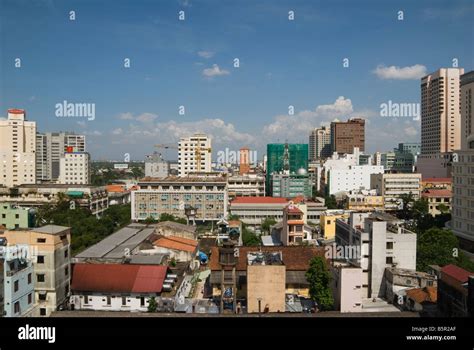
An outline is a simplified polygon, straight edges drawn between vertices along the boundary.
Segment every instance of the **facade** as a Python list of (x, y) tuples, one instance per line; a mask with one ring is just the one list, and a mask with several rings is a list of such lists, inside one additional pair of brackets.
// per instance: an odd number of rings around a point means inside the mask
[(417, 157), (416, 168), (416, 172), (422, 174), (422, 178), (443, 178), (452, 177), (452, 170), (455, 153), (450, 152), (448, 153), (422, 154)]
[(365, 120), (361, 118), (353, 118), (345, 122), (335, 121), (331, 123), (331, 150), (340, 154), (348, 153), (352, 153), (353, 149), (357, 148), (364, 153), (365, 147)]
[(244, 175), (249, 173), (250, 171), (250, 162), (251, 164), (250, 157), (250, 152), (249, 148), (245, 147), (244, 147), (240, 149), (239, 154), (239, 175)]
[(347, 259), (352, 265), (363, 269), (363, 278), (362, 291), (364, 298), (382, 298), (385, 294), (384, 275), (386, 267), (393, 267), (416, 270), (416, 234), (402, 227), (402, 222), (391, 215), (380, 213), (362, 213), (352, 212), (348, 220), (336, 219), (336, 244), (351, 252)]
[(421, 197), (428, 201), (429, 212), (432, 216), (436, 216), (445, 213), (451, 212), (452, 191), (443, 189), (433, 189), (422, 192)]
[(100, 187), (84, 185), (43, 184), (37, 184), (35, 185), (20, 185), (12, 192), (4, 188), (0, 188), (0, 203), (10, 203), (19, 207), (39, 207), (48, 204), (54, 204), (59, 200), (62, 194), (64, 194), (65, 199), (69, 200), (71, 206), (79, 206), (90, 210), (93, 215), (101, 215), (108, 207), (109, 198), (105, 187)]
[(83, 152), (66, 152), (60, 159), (60, 165), (59, 184), (79, 184), (86, 185), (90, 183), (90, 157), (89, 153)]
[(471, 71), (461, 76), (461, 143), (462, 149), (456, 153), (453, 165), (453, 196), (452, 223), (451, 228), (460, 241), (460, 246), (474, 253), (474, 133), (473, 129), (474, 121), (473, 103), (474, 99), (474, 71)]
[(33, 264), (34, 272), (33, 278), (35, 290), (35, 294), (34, 298), (37, 302), (33, 316), (48, 316), (59, 308), (66, 306), (70, 290), (71, 259), (70, 248), (70, 228), (56, 225), (47, 225), (42, 227), (28, 230), (17, 230), (0, 232), (0, 238), (5, 238), (9, 244), (21, 244), (28, 245), (35, 248), (36, 258)]
[(461, 143), (460, 91), (460, 76), (465, 73), (463, 68), (442, 68), (426, 76), (421, 79), (421, 154), (434, 154), (451, 152), (460, 149)]
[(30, 247), (27, 245), (19, 244), (17, 245), (0, 245), (0, 315), (7, 317), (22, 317), (31, 316), (33, 312), (35, 303), (35, 293), (33, 277), (34, 272)]
[(383, 174), (384, 170), (383, 166), (363, 165), (357, 165), (355, 166), (350, 166), (345, 169), (333, 169), (329, 170), (326, 182), (326, 193), (329, 195), (336, 195), (350, 192), (351, 191), (366, 189), (371, 189), (371, 176), (374, 174)]
[(421, 194), (421, 174), (397, 173), (398, 174), (375, 174), (371, 175), (371, 188), (376, 190), (378, 195), (384, 196), (385, 208), (387, 210), (397, 210), (400, 206), (400, 201), (399, 197), (404, 194), (412, 193), (415, 200), (419, 199)]
[(422, 191), (436, 189), (445, 189), (451, 191), (452, 191), (452, 178), (423, 178), (421, 183), (422, 189)]
[(331, 144), (331, 138), (330, 129), (326, 127), (319, 128), (315, 128), (311, 133), (309, 137), (309, 160), (315, 161), (327, 158), (332, 155)]
[(339, 219), (348, 218), (350, 213), (343, 210), (327, 210), (321, 214), (320, 219), (320, 224), (321, 234), (324, 240), (331, 240), (335, 239), (336, 231), (336, 220)]
[(342, 313), (362, 312), (362, 302), (365, 295), (363, 295), (362, 283), (363, 279), (363, 272), (362, 268), (345, 264), (333, 263), (330, 269), (333, 279), (332, 278), (333, 283), (332, 288), (335, 308)]
[(308, 158), (309, 156), (307, 144), (290, 144), (267, 144), (266, 179), (266, 193), (269, 197), (271, 194), (271, 183), (272, 175), (286, 171), (290, 174), (297, 174), (302, 169), (307, 172), (308, 168)]
[(227, 177), (229, 198), (242, 197), (248, 196), (253, 197), (265, 196), (265, 177), (257, 174), (248, 174), (244, 175), (235, 175)]
[(312, 198), (312, 184), (309, 177), (306, 173), (300, 172), (302, 174), (283, 174), (285, 173), (273, 174), (271, 177), (271, 193), (273, 197), (279, 197), (290, 198), (298, 196), (303, 196), (306, 198)]
[(168, 273), (168, 267), (160, 265), (114, 264), (75, 264), (74, 271), (71, 287), (70, 306), (75, 310), (95, 310), (141, 312), (147, 312), (150, 299), (157, 298), (160, 303), (160, 297), (163, 291)]
[[(236, 215), (244, 224), (252, 226), (259, 226), (263, 223), (265, 219), (272, 218), (279, 222), (283, 220), (283, 209), (291, 202), (295, 203), (299, 202), (302, 198), (290, 200), (286, 198), (276, 197), (235, 197), (230, 203), (229, 209), (231, 215)], [(321, 214), (326, 208), (324, 205), (324, 199), (320, 198), (315, 201), (302, 201), (306, 204), (307, 210), (307, 216), (305, 220), (318, 223)]]
[(466, 270), (454, 265), (446, 265), (441, 270), (441, 276), (438, 282), (438, 310), (442, 317), (474, 317), (474, 305), (471, 304), (474, 297), (474, 273)]
[(168, 177), (162, 179), (146, 178), (138, 182), (139, 190), (132, 191), (132, 220), (138, 221), (145, 220), (150, 217), (157, 219), (164, 213), (173, 215), (180, 218), (186, 218), (186, 209), (193, 208), (196, 210), (195, 221), (216, 221), (227, 215), (228, 195), (227, 180), (223, 177)]
[(398, 146), (398, 152), (406, 152), (410, 153), (415, 156), (419, 155), (421, 152), (421, 143), (399, 143)]
[(345, 198), (345, 209), (355, 211), (373, 211), (377, 210), (382, 211), (385, 209), (384, 197), (377, 194), (375, 190), (360, 190), (358, 191), (353, 191), (349, 192)]
[(289, 204), (283, 211), (283, 218), (281, 231), (280, 237), (280, 241), (284, 246), (295, 245), (300, 245), (304, 243), (310, 243), (313, 241), (312, 232), (311, 228), (307, 224), (306, 218), (307, 208), (305, 204), (299, 205)]
[(166, 177), (170, 175), (170, 165), (168, 161), (164, 160), (160, 153), (155, 152), (155, 153), (151, 155), (147, 155), (145, 159), (145, 176), (147, 177), (162, 178)]
[(27, 121), (25, 111), (20, 109), (8, 109), (8, 120), (0, 120), (0, 184), (9, 187), (17, 186), (23, 184), (34, 184), (36, 181), (36, 157), (35, 153), (36, 149), (36, 122), (32, 121)]
[(0, 203), (0, 225), (8, 229), (29, 228), (35, 226), (35, 210), (31, 208), (27, 208), (19, 207), (15, 206), (10, 203)]
[(191, 173), (200, 172), (211, 172), (211, 139), (204, 134), (195, 134), (190, 137), (184, 137), (180, 139), (178, 149), (179, 176), (182, 177), (187, 176)]
[(54, 181), (58, 179), (60, 175), (60, 160), (66, 152), (86, 152), (86, 135), (80, 135), (70, 132), (61, 132), (59, 133), (36, 133), (36, 176), (38, 181)]

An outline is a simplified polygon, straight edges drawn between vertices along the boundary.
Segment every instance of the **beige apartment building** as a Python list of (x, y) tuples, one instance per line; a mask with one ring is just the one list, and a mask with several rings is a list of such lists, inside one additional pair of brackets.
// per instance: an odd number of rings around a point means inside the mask
[(315, 161), (326, 158), (330, 157), (332, 153), (331, 146), (331, 133), (329, 128), (325, 127), (315, 128), (311, 133), (309, 137), (309, 158), (311, 161)]
[(90, 157), (89, 153), (85, 152), (72, 152), (66, 153), (60, 158), (60, 163), (59, 184), (79, 184), (86, 185), (90, 183)]
[(47, 225), (40, 228), (25, 230), (0, 231), (0, 237), (7, 239), (8, 244), (27, 244), (33, 249), (34, 263), (35, 299), (37, 303), (34, 316), (48, 316), (59, 308), (66, 305), (67, 300), (70, 290), (70, 277), (71, 273), (70, 258), (70, 228), (56, 225)]
[(471, 71), (461, 76), (461, 150), (456, 152), (453, 163), (453, 179), (452, 184), (453, 188), (452, 211), (452, 226), (453, 231), (460, 241), (461, 248), (474, 252), (474, 114), (473, 110), (474, 90), (474, 71)]
[(20, 109), (8, 109), (8, 120), (0, 120), (0, 185), (11, 187), (23, 184), (34, 184), (36, 181), (36, 158), (35, 154), (36, 148), (36, 122), (26, 120), (26, 114), (24, 110)]
[(330, 134), (331, 140), (331, 150), (340, 154), (349, 154), (353, 152), (354, 148), (358, 148), (361, 152), (365, 152), (365, 120), (361, 118), (352, 118), (345, 122), (337, 121), (332, 122)]
[(422, 179), (421, 174), (415, 173), (400, 173), (396, 174), (371, 174), (371, 188), (376, 190), (378, 195), (384, 196), (385, 208), (387, 210), (397, 210), (400, 205), (399, 199), (401, 195), (412, 193), (415, 200), (420, 199), (421, 189), (421, 181)]
[(190, 137), (184, 137), (180, 139), (178, 147), (178, 152), (179, 176), (182, 177), (187, 176), (191, 173), (202, 172), (211, 172), (211, 140), (206, 134), (196, 134)]
[(464, 69), (460, 68), (442, 68), (426, 76), (421, 79), (421, 154), (433, 154), (449, 152), (460, 149), (461, 124), (460, 111), (460, 76), (464, 73)]

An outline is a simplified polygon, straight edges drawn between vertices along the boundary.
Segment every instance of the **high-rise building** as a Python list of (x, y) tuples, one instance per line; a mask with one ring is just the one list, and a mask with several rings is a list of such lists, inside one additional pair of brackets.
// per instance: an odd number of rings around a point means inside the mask
[(250, 170), (250, 152), (249, 148), (245, 147), (244, 147), (240, 149), (239, 158), (239, 174), (242, 175), (248, 174)]
[(90, 183), (90, 157), (89, 153), (85, 152), (66, 152), (60, 159), (60, 169), (59, 184), (80, 184), (85, 185)]
[(0, 185), (11, 187), (23, 184), (31, 184), (36, 182), (36, 162), (35, 158), (36, 142), (36, 122), (32, 121), (27, 121), (25, 111), (21, 109), (8, 109), (8, 120), (0, 120)]
[(399, 143), (398, 146), (398, 152), (408, 152), (414, 155), (414, 156), (418, 156), (421, 152), (421, 143)]
[(211, 172), (211, 140), (206, 134), (195, 134), (190, 137), (184, 137), (180, 139), (178, 149), (179, 176), (182, 177), (187, 176), (191, 173)]
[(461, 150), (456, 152), (453, 163), (453, 179), (452, 184), (453, 188), (452, 211), (452, 229), (459, 239), (461, 247), (474, 253), (474, 126), (474, 115), (473, 111), (474, 91), (474, 71), (471, 71), (461, 76), (461, 121)]
[(148, 177), (159, 178), (163, 178), (169, 176), (170, 172), (170, 165), (168, 161), (164, 160), (160, 153), (155, 152), (151, 155), (146, 155), (145, 162), (145, 176)]
[(272, 175), (277, 173), (286, 172), (289, 174), (300, 174), (303, 170), (307, 175), (308, 169), (308, 144), (268, 144), (267, 147), (266, 176), (266, 189), (267, 195), (271, 195), (272, 183), (271, 185)]
[(52, 181), (57, 180), (60, 176), (60, 160), (66, 152), (86, 152), (86, 144), (85, 135), (79, 135), (69, 132), (61, 132), (59, 133), (40, 133), (36, 134), (36, 176), (38, 181)]
[(351, 118), (347, 122), (335, 121), (331, 123), (331, 148), (332, 152), (336, 152), (341, 154), (350, 153), (357, 147), (360, 151), (365, 152), (365, 120), (361, 118)]
[(441, 68), (435, 72), (426, 76), (421, 79), (421, 154), (433, 154), (451, 152), (460, 148), (461, 129), (460, 128), (461, 121), (460, 114), (460, 75), (464, 74), (464, 69), (460, 68)]
[(320, 128), (315, 128), (311, 133), (309, 137), (309, 160), (314, 161), (324, 159), (331, 156), (332, 152), (331, 147), (331, 136), (330, 129), (326, 127), (322, 127)]

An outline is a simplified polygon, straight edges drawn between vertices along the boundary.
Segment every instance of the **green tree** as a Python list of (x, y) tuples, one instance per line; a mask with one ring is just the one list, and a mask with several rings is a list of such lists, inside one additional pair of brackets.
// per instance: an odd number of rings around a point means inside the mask
[(151, 297), (149, 300), (148, 307), (148, 312), (152, 313), (157, 311), (157, 309), (158, 305), (156, 300), (155, 297)]
[(438, 228), (431, 228), (418, 235), (417, 240), (417, 271), (427, 271), (430, 265), (437, 265), (444, 266), (450, 264), (455, 264), (457, 263), (455, 251), (458, 251), (458, 243), (457, 239), (451, 231)]
[(446, 214), (450, 212), (449, 207), (444, 204), (440, 204), (439, 206), (438, 204), (438, 209), (441, 213), (442, 214)]
[(329, 196), (326, 196), (325, 199), (325, 205), (327, 208), (328, 209), (338, 209), (337, 201), (335, 196), (333, 195)]
[(402, 218), (407, 219), (411, 218), (411, 214), (410, 210), (415, 199), (413, 194), (414, 193), (410, 192), (407, 194), (402, 194), (398, 197), (402, 202), (402, 207), (400, 215), (401, 213)]
[(333, 308), (334, 302), (330, 285), (332, 278), (328, 269), (327, 263), (323, 256), (315, 256), (310, 261), (310, 266), (305, 275), (307, 280), (309, 283), (309, 292), (312, 299), (317, 302), (318, 306), (320, 310), (330, 310)]
[(261, 243), (260, 237), (259, 237), (252, 232), (247, 228), (244, 226), (242, 229), (242, 237), (243, 245), (246, 246), (259, 246)]
[(277, 223), (275, 219), (272, 217), (268, 217), (270, 218), (267, 218), (263, 221), (261, 227), (263, 232), (270, 233), (270, 228)]
[(144, 173), (143, 168), (139, 167), (133, 167), (131, 170), (134, 178), (136, 179), (138, 178), (142, 178), (144, 177)]
[(150, 216), (148, 217), (143, 221), (145, 225), (146, 223), (147, 225), (156, 223), (157, 221), (156, 219)]

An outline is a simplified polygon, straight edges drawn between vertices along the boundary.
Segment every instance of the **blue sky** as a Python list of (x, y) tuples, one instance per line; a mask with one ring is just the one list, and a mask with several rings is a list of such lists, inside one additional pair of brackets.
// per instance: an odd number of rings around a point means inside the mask
[[(442, 67), (450, 67), (454, 57), (466, 71), (473, 70), (474, 6), (472, 1), (275, 1), (230, 0), (108, 1), (0, 0), (1, 39), (0, 44), (0, 116), (5, 117), (7, 108), (25, 108), (29, 119), (37, 121), (39, 131), (71, 130), (88, 135), (88, 148), (94, 159), (121, 159), (124, 153), (130, 153), (132, 159), (141, 159), (153, 150), (152, 144), (173, 142), (194, 132), (206, 132), (212, 136), (214, 152), (227, 148), (234, 150), (246, 145), (258, 150), (260, 159), (268, 142), (307, 142), (310, 129), (334, 120), (358, 116), (367, 118), (366, 145), (369, 152), (389, 150), (399, 142), (419, 141), (419, 123), (409, 118), (380, 118), (380, 104), (390, 100), (401, 103), (419, 103), (419, 77)], [(90, 121), (84, 118), (56, 118), (55, 105), (65, 100), (76, 103), (96, 103), (96, 118)], [(131, 59), (131, 68), (123, 68), (124, 58)], [(288, 11), (295, 11), (295, 21), (288, 21)], [(21, 58), (22, 68), (14, 68), (15, 58)], [(240, 58), (240, 68), (233, 68), (233, 58)], [(184, 10), (186, 19), (179, 22), (177, 13)], [(70, 10), (76, 11), (76, 21), (69, 21)], [(398, 10), (404, 11), (404, 21), (397, 21)], [(343, 58), (349, 58), (349, 68), (343, 68)], [(185, 106), (185, 115), (177, 114), (180, 105)], [(288, 115), (289, 105), (294, 106), (295, 115)], [(173, 160), (176, 156), (171, 150), (167, 157)]]

